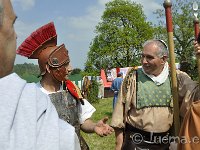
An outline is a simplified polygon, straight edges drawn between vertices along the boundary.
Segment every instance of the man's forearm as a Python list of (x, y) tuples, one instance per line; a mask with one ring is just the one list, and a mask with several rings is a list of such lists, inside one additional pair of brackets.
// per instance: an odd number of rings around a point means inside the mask
[(118, 128), (114, 128), (115, 132), (116, 143), (115, 141), (116, 144), (115, 147), (115, 150), (121, 150), (123, 142), (123, 129)]
[(100, 120), (96, 123), (95, 124), (92, 120), (88, 119), (81, 125), (81, 130), (87, 133), (96, 133), (98, 135), (102, 137), (102, 136), (106, 136), (110, 134), (114, 131), (112, 127), (111, 127), (107, 124), (106, 123), (108, 119), (108, 117), (104, 117), (104, 118)]
[(81, 125), (81, 129), (83, 132), (90, 133), (94, 133), (94, 129), (96, 125), (96, 123), (95, 123), (90, 119), (89, 119), (85, 120), (85, 122)]

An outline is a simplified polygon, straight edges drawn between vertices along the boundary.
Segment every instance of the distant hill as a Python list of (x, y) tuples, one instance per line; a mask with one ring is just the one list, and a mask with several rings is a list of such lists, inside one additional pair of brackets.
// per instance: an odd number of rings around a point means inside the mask
[[(23, 64), (18, 64), (14, 65), (14, 67), (13, 71), (19, 75), (19, 76), (25, 80), (30, 83), (31, 82), (38, 82), (41, 78), (42, 77), (38, 78), (38, 76), (40, 72), (39, 67), (38, 65), (34, 65), (33, 63), (25, 63)], [(78, 84), (78, 81), (81, 80), (82, 80), (82, 75), (80, 74), (80, 70), (76, 69), (74, 69), (74, 70), (70, 76), (69, 75), (69, 79), (72, 81), (75, 81), (76, 84)]]
[(19, 75), (20, 77), (24, 79), (28, 82), (37, 82), (41, 79), (39, 78), (38, 77), (38, 76), (40, 72), (39, 67), (38, 65), (34, 65), (33, 63), (25, 63), (23, 64), (18, 64), (14, 65), (14, 67), (13, 71)]

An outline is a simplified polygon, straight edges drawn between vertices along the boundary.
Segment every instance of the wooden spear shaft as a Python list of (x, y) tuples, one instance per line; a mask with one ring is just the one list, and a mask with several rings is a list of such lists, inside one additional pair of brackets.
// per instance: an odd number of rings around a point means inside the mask
[(174, 131), (176, 136), (180, 135), (179, 134), (180, 126), (179, 111), (178, 94), (177, 82), (176, 73), (175, 59), (174, 50), (173, 32), (173, 28), (172, 17), (171, 10), (172, 2), (171, 4), (170, 0), (165, 0), (163, 4), (163, 5), (165, 9), (166, 20), (166, 24), (168, 36), (168, 43), (169, 51), (170, 65), (170, 69), (172, 85), (172, 94), (173, 98), (174, 120), (174, 127), (175, 127)]
[[(197, 17), (195, 17), (194, 22), (194, 26), (195, 36), (195, 40), (197, 40), (199, 32), (199, 21)], [(198, 72), (199, 84), (200, 82), (200, 56), (198, 55), (197, 56), (197, 60)], [(200, 43), (199, 42), (199, 44), (200, 44)]]

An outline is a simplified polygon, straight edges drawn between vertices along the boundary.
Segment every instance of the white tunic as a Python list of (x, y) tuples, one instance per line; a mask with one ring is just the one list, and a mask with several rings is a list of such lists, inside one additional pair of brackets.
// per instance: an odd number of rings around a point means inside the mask
[(80, 146), (77, 135), (75, 134), (75, 130), (72, 126), (65, 122), (59, 119), (58, 115), (55, 108), (51, 102), (48, 96), (42, 93), (35, 83), (26, 83), (26, 81), (21, 79), (17, 74), (13, 73), (5, 77), (0, 78), (0, 149), (5, 150), (80, 150)]

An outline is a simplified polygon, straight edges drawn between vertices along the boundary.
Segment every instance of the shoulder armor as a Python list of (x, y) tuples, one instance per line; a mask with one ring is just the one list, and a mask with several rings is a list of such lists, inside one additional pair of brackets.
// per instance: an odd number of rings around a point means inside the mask
[(137, 65), (136, 67), (131, 67), (128, 71), (125, 78), (127, 80), (139, 69)]
[(131, 81), (132, 83), (131, 79), (135, 73), (138, 69), (138, 67), (131, 67), (128, 71), (125, 78), (123, 82), (122, 88), (123, 92), (123, 94), (126, 94), (128, 90), (128, 86), (129, 88)]

